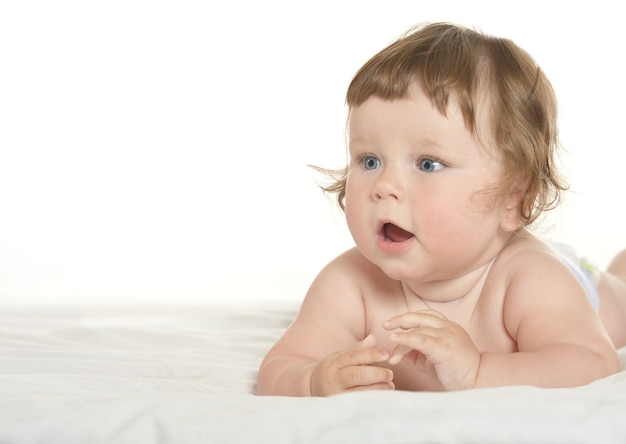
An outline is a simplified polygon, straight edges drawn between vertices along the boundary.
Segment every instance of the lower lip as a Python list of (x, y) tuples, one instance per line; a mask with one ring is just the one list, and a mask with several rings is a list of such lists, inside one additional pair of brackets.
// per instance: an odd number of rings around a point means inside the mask
[(402, 253), (408, 250), (410, 244), (415, 238), (411, 238), (405, 241), (399, 242), (393, 242), (381, 235), (378, 238), (377, 242), (378, 248), (382, 251), (386, 253)]

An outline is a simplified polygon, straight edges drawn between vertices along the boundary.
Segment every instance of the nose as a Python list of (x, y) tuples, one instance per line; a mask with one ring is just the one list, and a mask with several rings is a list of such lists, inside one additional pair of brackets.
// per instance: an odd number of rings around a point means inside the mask
[(399, 201), (403, 200), (405, 195), (403, 182), (399, 172), (391, 168), (386, 168), (381, 172), (376, 181), (373, 188), (373, 198), (378, 201), (379, 200), (390, 199)]

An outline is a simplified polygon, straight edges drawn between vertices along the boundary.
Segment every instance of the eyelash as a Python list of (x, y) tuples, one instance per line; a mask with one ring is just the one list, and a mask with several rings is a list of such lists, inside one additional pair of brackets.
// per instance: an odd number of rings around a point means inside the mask
[[(437, 171), (446, 166), (443, 162), (435, 157), (429, 156), (425, 156), (417, 159), (416, 165), (420, 171), (429, 172), (433, 172)], [(368, 171), (375, 169), (379, 167), (381, 162), (377, 156), (371, 154), (365, 153), (357, 158), (359, 164), (363, 169)], [(421, 170), (421, 163), (426, 161), (431, 163), (431, 165), (438, 164), (438, 165), (435, 169), (431, 171), (427, 170)], [(368, 159), (372, 159), (377, 162), (376, 166), (371, 168), (367, 168), (365, 163)]]
[(376, 168), (366, 168), (365, 162), (369, 159), (373, 159), (376, 160), (377, 164), (376, 169), (379, 165), (380, 166), (381, 161), (380, 160), (377, 156), (371, 154), (365, 153), (364, 153), (357, 158), (358, 164), (365, 170), (371, 170)]
[[(437, 158), (430, 156), (426, 157), (421, 157), (421, 158), (417, 160), (417, 164), (418, 168), (422, 171), (429, 172), (433, 172), (437, 171), (446, 166), (442, 161), (437, 159)], [(421, 168), (421, 163), (427, 161), (434, 165), (434, 164), (438, 164), (439, 166), (435, 169), (431, 171), (423, 170)]]

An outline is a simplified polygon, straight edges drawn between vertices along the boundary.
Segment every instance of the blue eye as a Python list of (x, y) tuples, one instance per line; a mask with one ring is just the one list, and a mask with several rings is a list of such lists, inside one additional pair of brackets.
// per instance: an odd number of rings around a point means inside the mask
[(374, 156), (368, 155), (362, 158), (361, 162), (365, 170), (371, 170), (375, 169), (379, 167), (381, 163), (379, 159)]
[(418, 161), (418, 166), (421, 171), (428, 172), (434, 172), (439, 170), (443, 168), (444, 166), (442, 163), (433, 159), (427, 158), (423, 158)]

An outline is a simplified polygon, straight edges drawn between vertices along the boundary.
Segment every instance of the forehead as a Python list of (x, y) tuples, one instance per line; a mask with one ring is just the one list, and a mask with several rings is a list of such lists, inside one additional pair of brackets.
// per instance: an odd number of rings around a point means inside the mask
[(469, 132), (465, 124), (460, 109), (456, 102), (450, 103), (445, 114), (440, 113), (428, 95), (421, 88), (413, 87), (405, 98), (385, 99), (375, 96), (371, 96), (360, 105), (351, 108), (348, 126), (351, 136), (361, 136), (382, 131), (391, 132), (397, 131), (434, 136), (445, 136), (446, 132), (452, 131), (459, 132)]
[(490, 116), (486, 105), (487, 101), (483, 100), (477, 105), (480, 109), (476, 110), (476, 125), (469, 126), (467, 116), (463, 113), (456, 94), (450, 94), (445, 109), (440, 110), (418, 82), (410, 87), (406, 96), (388, 100), (372, 95), (361, 104), (350, 109), (348, 125), (350, 140), (352, 140), (384, 134), (385, 137), (396, 137), (400, 134), (455, 144), (461, 139), (478, 141), (486, 147), (491, 146), (491, 133)]

